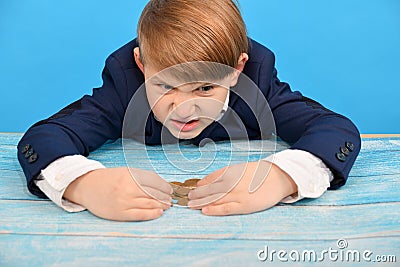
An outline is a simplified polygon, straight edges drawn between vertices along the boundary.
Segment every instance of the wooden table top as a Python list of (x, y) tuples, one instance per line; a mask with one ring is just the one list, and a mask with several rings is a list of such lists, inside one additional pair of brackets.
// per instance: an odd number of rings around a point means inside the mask
[[(363, 136), (361, 152), (351, 172), (347, 184), (339, 190), (328, 191), (319, 199), (305, 199), (294, 204), (280, 204), (268, 210), (249, 215), (218, 217), (209, 217), (187, 208), (173, 207), (166, 211), (160, 219), (144, 222), (117, 222), (100, 219), (87, 212), (67, 213), (48, 200), (39, 199), (27, 192), (25, 179), (16, 157), (16, 144), (23, 135), (16, 133), (0, 133), (0, 266), (263, 266), (278, 266), (296, 262), (298, 266), (307, 266), (312, 262), (315, 266), (345, 264), (349, 266), (400, 266), (400, 136)], [(121, 141), (106, 144), (89, 157), (98, 160), (108, 167), (123, 166), (125, 162)], [(198, 175), (203, 175), (214, 168), (222, 167), (226, 162), (225, 153), (217, 153), (212, 168), (201, 171)], [(182, 175), (171, 167), (166, 167), (165, 174), (166, 179), (183, 180), (189, 175)], [(196, 147), (182, 144), (185, 155), (199, 153)], [(244, 148), (236, 144), (231, 146), (237, 153), (232, 160), (239, 160)], [(216, 145), (217, 151), (226, 151), (230, 146), (226, 143)], [(251, 142), (252, 156), (257, 155), (257, 144)], [(285, 143), (279, 142), (277, 150), (285, 149)], [(148, 153), (153, 156), (158, 147), (152, 147)], [(357, 263), (357, 253), (361, 258)]]

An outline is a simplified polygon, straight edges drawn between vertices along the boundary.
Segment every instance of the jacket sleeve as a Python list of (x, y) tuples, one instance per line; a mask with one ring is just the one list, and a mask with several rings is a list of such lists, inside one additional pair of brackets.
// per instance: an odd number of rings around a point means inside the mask
[(274, 67), (274, 57), (271, 51), (271, 56), (263, 58), (266, 60), (261, 65), (259, 76), (261, 88), (266, 88), (265, 93), (267, 99), (274, 117), (277, 134), (281, 139), (287, 142), (291, 145), (290, 149), (298, 149), (307, 151), (320, 158), (330, 169), (334, 175), (334, 179), (331, 183), (329, 189), (335, 189), (345, 184), (351, 169), (361, 148), (361, 141), (359, 132), (356, 127), (349, 119), (326, 108), (319, 103), (311, 99), (304, 96), (297, 91), (293, 92), (288, 84), (279, 80), (277, 76), (277, 71)]
[[(119, 60), (112, 55), (107, 58), (105, 66), (102, 73), (103, 85), (99, 88), (94, 88), (91, 96), (86, 95), (77, 101), (69, 105), (57, 113), (47, 119), (38, 122), (29, 128), (18, 144), (18, 159), (26, 177), (29, 191), (35, 195), (45, 198), (46, 197), (35, 184), (33, 181), (44, 168), (52, 162), (61, 157), (69, 155), (82, 155), (86, 156), (92, 151), (99, 147), (108, 140), (118, 139), (121, 135), (122, 125), (125, 111), (133, 92), (129, 92), (127, 84), (126, 71), (136, 71), (131, 69), (127, 70), (122, 67)], [(140, 79), (137, 79), (136, 89), (140, 84)]]

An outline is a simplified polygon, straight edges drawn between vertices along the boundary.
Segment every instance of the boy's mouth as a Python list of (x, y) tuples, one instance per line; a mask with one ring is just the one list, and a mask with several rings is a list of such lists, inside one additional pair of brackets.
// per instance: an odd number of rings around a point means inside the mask
[(186, 132), (190, 131), (194, 129), (198, 126), (199, 122), (199, 120), (198, 119), (194, 119), (186, 122), (171, 119), (171, 121), (175, 127), (178, 131)]

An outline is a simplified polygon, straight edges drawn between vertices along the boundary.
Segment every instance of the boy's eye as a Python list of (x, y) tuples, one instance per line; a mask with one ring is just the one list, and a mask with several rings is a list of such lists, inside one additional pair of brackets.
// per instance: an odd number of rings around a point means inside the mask
[(160, 87), (165, 90), (171, 90), (175, 87), (165, 84), (159, 84)]
[(214, 87), (211, 85), (206, 85), (208, 86), (203, 86), (198, 88), (199, 91), (206, 92), (212, 90)]

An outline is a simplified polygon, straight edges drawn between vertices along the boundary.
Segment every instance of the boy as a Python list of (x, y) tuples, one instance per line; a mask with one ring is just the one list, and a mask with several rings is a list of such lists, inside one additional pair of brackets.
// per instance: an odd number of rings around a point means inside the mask
[[(148, 220), (157, 218), (170, 207), (172, 187), (154, 172), (127, 168), (106, 168), (101, 164), (84, 157), (108, 140), (115, 140), (122, 136), (123, 120), (130, 100), (143, 82), (165, 68), (187, 62), (216, 62), (235, 69), (226, 87), (235, 87), (238, 81), (238, 73), (242, 72), (252, 79), (268, 102), (275, 120), (277, 135), (292, 146), (288, 149), (276, 154), (273, 163), (269, 160), (229, 166), (210, 174), (198, 183), (198, 188), (189, 193), (189, 206), (208, 215), (246, 214), (270, 208), (280, 201), (292, 202), (305, 197), (318, 197), (329, 187), (333, 189), (343, 186), (360, 149), (360, 137), (357, 129), (350, 120), (325, 108), (318, 103), (291, 90), (288, 84), (279, 81), (274, 65), (274, 57), (271, 51), (247, 37), (244, 23), (237, 7), (232, 0), (151, 0), (144, 9), (138, 24), (138, 39), (127, 44), (108, 57), (102, 76), (103, 86), (94, 90), (92, 96), (85, 96), (49, 118), (33, 125), (26, 133), (18, 144), (18, 157), (25, 174), (30, 192), (40, 197), (48, 197), (58, 205), (69, 211), (79, 211), (85, 209), (100, 217), (113, 220)], [(217, 130), (217, 113), (204, 119), (198, 113), (197, 99), (210, 99), (218, 103), (225, 103), (244, 120), (246, 129), (252, 139), (260, 138), (261, 130), (252, 127), (254, 120), (249, 114), (243, 102), (223, 88), (205, 84), (190, 87), (177, 85), (159, 84), (166, 92), (154, 97), (146, 83), (146, 93), (152, 112), (146, 120), (146, 144), (160, 144), (162, 125), (176, 138), (191, 140), (197, 144), (200, 137), (216, 140), (226, 139)], [(231, 180), (238, 181), (234, 188), (220, 198), (226, 187), (222, 189), (216, 184), (232, 184)], [(259, 183), (250, 190), (254, 176)], [(136, 181), (140, 179), (140, 184), (133, 181), (130, 170)], [(217, 178), (222, 183), (213, 183)], [(224, 111), (221, 104), (218, 111)]]

